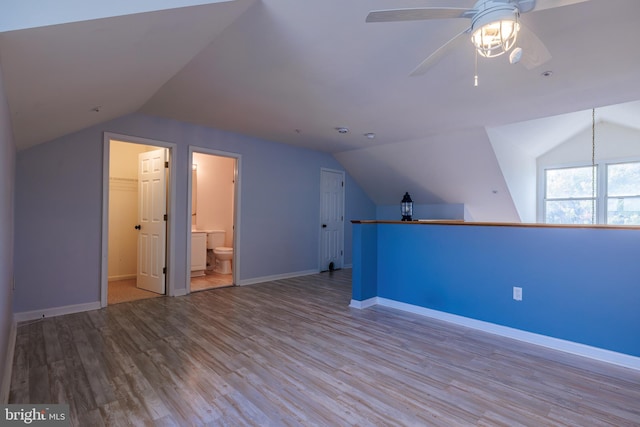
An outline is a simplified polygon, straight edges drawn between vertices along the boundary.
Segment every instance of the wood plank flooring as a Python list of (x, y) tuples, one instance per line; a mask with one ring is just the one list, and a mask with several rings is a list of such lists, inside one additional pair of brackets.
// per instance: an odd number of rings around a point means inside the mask
[(79, 426), (122, 425), (184, 425), (275, 426), (286, 425), (369, 426), (396, 425), (409, 426), (640, 426), (640, 372), (589, 360), (382, 307), (359, 310), (348, 308), (351, 295), (351, 270), (339, 271), (261, 284), (200, 292), (177, 298), (158, 298), (114, 305), (101, 310), (51, 318), (19, 326), (10, 396), (11, 403), (70, 403), (72, 424)]
[(205, 276), (196, 277), (192, 277), (190, 281), (190, 291), (193, 292), (205, 290), (218, 288), (222, 287), (233, 286), (233, 278), (232, 274), (221, 274), (211, 271), (207, 271)]
[(162, 297), (164, 295), (142, 289), (136, 286), (136, 278), (132, 279), (128, 279), (115, 281), (110, 281), (108, 284), (108, 295), (107, 297), (108, 305), (115, 304), (143, 299)]

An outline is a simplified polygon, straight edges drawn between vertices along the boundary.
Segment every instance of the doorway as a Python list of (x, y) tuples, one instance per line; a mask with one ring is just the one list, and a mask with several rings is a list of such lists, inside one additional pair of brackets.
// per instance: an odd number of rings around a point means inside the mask
[(236, 154), (190, 147), (190, 157), (191, 171), (189, 183), (189, 213), (191, 220), (188, 232), (189, 262), (190, 267), (187, 280), (190, 285), (190, 292), (226, 287), (235, 285), (239, 264), (238, 231), (240, 155)]
[(105, 134), (105, 143), (103, 171), (103, 211), (101, 299), (102, 306), (123, 302), (156, 297), (168, 294), (173, 285), (168, 274), (171, 257), (169, 241), (169, 234), (173, 227), (168, 214), (172, 204), (170, 187), (175, 184), (175, 179), (169, 168), (172, 149), (171, 144), (150, 140)]
[(343, 248), (344, 244), (344, 203), (345, 191), (344, 187), (345, 175), (343, 171), (339, 171), (321, 168), (320, 193), (320, 258), (319, 263), (321, 272), (337, 270), (343, 267), (344, 252)]

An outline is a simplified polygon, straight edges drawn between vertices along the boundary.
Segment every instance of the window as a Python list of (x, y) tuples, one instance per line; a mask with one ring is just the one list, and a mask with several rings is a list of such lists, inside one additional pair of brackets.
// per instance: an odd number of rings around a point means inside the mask
[(607, 165), (607, 214), (606, 216), (608, 224), (628, 225), (635, 225), (640, 224), (640, 162), (634, 162), (632, 163), (625, 163), (611, 164)]
[[(557, 224), (590, 224), (593, 220), (593, 209), (597, 203), (597, 198), (593, 196), (592, 182), (593, 178), (592, 166), (552, 169), (545, 170), (545, 198), (544, 202), (545, 222)], [(597, 187), (595, 192), (597, 196)]]
[(623, 163), (605, 163), (594, 166), (584, 166), (544, 169), (543, 222), (555, 224), (584, 224), (601, 223), (621, 225), (640, 225), (640, 162), (627, 162)]

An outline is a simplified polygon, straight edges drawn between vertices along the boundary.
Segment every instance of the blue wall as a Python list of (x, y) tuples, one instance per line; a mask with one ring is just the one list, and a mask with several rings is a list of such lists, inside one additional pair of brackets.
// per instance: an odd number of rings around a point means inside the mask
[(352, 287), (353, 300), (362, 301), (377, 296), (378, 284), (377, 286), (378, 259), (377, 255), (378, 245), (377, 227), (374, 226), (364, 227), (355, 224), (353, 228), (353, 263), (352, 280), (353, 284), (359, 284)]
[[(359, 301), (376, 296), (483, 321), (640, 357), (640, 230), (499, 226), (412, 224), (354, 224), (354, 246), (363, 245), (368, 247), (368, 256), (354, 260), (353, 299)], [(357, 282), (356, 277), (366, 279), (372, 270), (377, 272), (374, 290), (369, 282)], [(523, 301), (513, 301), (513, 286), (523, 287)], [(365, 239), (373, 234), (377, 235), (376, 250), (371, 249), (372, 243)]]
[[(16, 197), (16, 244), (15, 261), (16, 277), (15, 312), (21, 312), (100, 301), (100, 273), (103, 137), (104, 132), (108, 132), (177, 143), (173, 167), (177, 177), (177, 211), (175, 215), (177, 231), (175, 242), (177, 290), (186, 289), (186, 245), (190, 219), (186, 219), (189, 165), (188, 150), (190, 145), (241, 154), (242, 158), (241, 184), (240, 281), (308, 271), (318, 269), (320, 192), (320, 168), (344, 170), (331, 155), (172, 120), (135, 114), (101, 124), (19, 152), (17, 158)], [(348, 174), (345, 186), (345, 264), (351, 264), (351, 229), (349, 221), (354, 218), (374, 218), (375, 206)]]

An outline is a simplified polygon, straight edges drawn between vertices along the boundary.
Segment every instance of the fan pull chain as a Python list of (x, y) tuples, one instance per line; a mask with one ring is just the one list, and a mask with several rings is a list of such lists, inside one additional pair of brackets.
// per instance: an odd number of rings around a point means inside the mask
[(595, 209), (596, 201), (595, 196), (596, 198), (596, 177), (595, 154), (595, 107), (592, 110), (592, 170), (592, 224), (596, 224), (596, 213)]
[(474, 83), (474, 87), (477, 87), (478, 85), (478, 51), (476, 48), (475, 53), (475, 68)]

